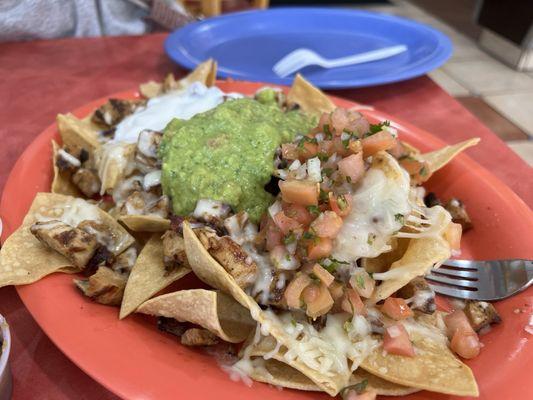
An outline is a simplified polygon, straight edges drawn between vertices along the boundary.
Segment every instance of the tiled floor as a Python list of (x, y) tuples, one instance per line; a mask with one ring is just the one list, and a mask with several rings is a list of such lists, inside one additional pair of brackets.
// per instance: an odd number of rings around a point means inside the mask
[(432, 26), (449, 36), (454, 46), (454, 53), (448, 62), (440, 68), (430, 73), (430, 77), (445, 90), (457, 99), (495, 133), (508, 143), (512, 149), (533, 166), (533, 72), (525, 73), (516, 71), (497, 60), (477, 46), (474, 41), (429, 13), (405, 0), (390, 0), (393, 5), (369, 6), (365, 8), (385, 13), (404, 16)]

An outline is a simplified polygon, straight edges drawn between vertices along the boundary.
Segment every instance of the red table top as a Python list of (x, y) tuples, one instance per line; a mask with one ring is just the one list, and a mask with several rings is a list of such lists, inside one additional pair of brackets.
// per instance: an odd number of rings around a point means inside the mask
[[(91, 100), (116, 92), (129, 89), (150, 79), (161, 79), (169, 70), (182, 75), (184, 71), (173, 66), (164, 54), (162, 45), (165, 35), (158, 34), (138, 37), (126, 37), (58, 40), (0, 44), (0, 192), (11, 168), (24, 149), (45, 127), (54, 122), (57, 113), (63, 113), (81, 106)], [(482, 137), (481, 144), (470, 150), (469, 155), (512, 188), (529, 206), (533, 206), (533, 170), (477, 119), (426, 76), (399, 83), (371, 88), (334, 91), (333, 94), (375, 107), (425, 129), (444, 140), (451, 143), (475, 136)], [(44, 334), (27, 311), (12, 287), (0, 289), (0, 313), (6, 317), (12, 328), (13, 343), (11, 361), (14, 378), (14, 400), (35, 398), (66, 399), (117, 399), (114, 395), (94, 381), (65, 357)]]

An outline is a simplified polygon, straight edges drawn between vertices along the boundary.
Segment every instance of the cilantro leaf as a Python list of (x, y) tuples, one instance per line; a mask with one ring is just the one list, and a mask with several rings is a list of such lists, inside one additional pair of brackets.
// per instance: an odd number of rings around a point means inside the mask
[(307, 209), (312, 215), (316, 216), (320, 214), (320, 209), (315, 205), (309, 205), (308, 207), (307, 205)]
[(385, 127), (390, 126), (390, 121), (383, 121), (383, 122), (376, 124), (370, 124), (369, 131), (363, 135), (365, 136), (363, 137), (367, 137), (379, 132)]

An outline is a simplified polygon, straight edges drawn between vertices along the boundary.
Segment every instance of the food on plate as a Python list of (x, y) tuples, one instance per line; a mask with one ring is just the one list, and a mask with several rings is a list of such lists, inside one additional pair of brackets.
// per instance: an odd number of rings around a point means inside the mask
[[(371, 399), (378, 395), (402, 395), (424, 390), (463, 396), (477, 396), (478, 390), (472, 371), (460, 360), (473, 358), (482, 350), (477, 332), (500, 320), (492, 304), (468, 301), (464, 308), (449, 313), (438, 309), (435, 294), (423, 276), (460, 250), (461, 233), (473, 225), (463, 202), (454, 198), (444, 203), (420, 186), (466, 148), (477, 144), (476, 138), (424, 154), (401, 139), (395, 125), (388, 121), (371, 121), (354, 109), (337, 108), (333, 101), (299, 75), (288, 92), (272, 87), (261, 88), (251, 98), (238, 93), (225, 93), (215, 85), (216, 63), (209, 59), (181, 81), (170, 75), (161, 83), (151, 82), (140, 86), (140, 97), (108, 100), (88, 116), (58, 115), (57, 122), (60, 139), (52, 142), (53, 172), (52, 193), (38, 193), (20, 228), (8, 238), (0, 252), (0, 286), (29, 284), (55, 272), (79, 273), (72, 283), (87, 297), (103, 305), (120, 307), (121, 320), (135, 313), (158, 317), (158, 329), (179, 337), (182, 345), (205, 348), (225, 347), (224, 370), (248, 383), (251, 379), (293, 389), (324, 392), (347, 399)], [(173, 284), (191, 273), (210, 287), (177, 289)]]

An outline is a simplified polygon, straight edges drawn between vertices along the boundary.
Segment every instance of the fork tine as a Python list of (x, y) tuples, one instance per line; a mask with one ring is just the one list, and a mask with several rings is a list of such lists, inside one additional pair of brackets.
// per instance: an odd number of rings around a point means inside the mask
[(298, 69), (299, 64), (301, 63), (301, 58), (297, 55), (294, 57), (292, 57), (282, 64), (282, 65), (274, 67), (273, 69), (275, 73), (281, 76), (285, 76), (288, 75), (296, 69)]
[(433, 289), (437, 293), (457, 298), (475, 300), (480, 300), (478, 292), (469, 290), (463, 290), (455, 288), (448, 286), (434, 284), (430, 283), (430, 285)]
[(305, 57), (304, 57), (300, 55), (297, 55), (291, 59), (289, 64), (287, 62), (285, 66), (284, 64), (284, 68), (276, 72), (279, 76), (284, 77), (308, 65), (305, 61)]
[(457, 279), (437, 275), (433, 274), (426, 275), (426, 279), (441, 283), (442, 283), (459, 287), (472, 288), (477, 288), (478, 286), (478, 282), (476, 281)]
[(477, 278), (478, 276), (478, 272), (476, 271), (465, 270), (446, 268), (445, 269), (446, 265), (444, 265), (436, 269), (431, 269), (431, 272), (435, 273), (434, 272), (451, 276), (463, 278)]
[(300, 62), (302, 54), (300, 50), (296, 50), (288, 54), (280, 60), (274, 65), (273, 69), (276, 73), (285, 71), (291, 68), (296, 64)]
[(462, 268), (476, 270), (478, 269), (477, 264), (477, 262), (474, 262), (470, 260), (459, 260), (450, 259), (446, 260), (444, 265), (460, 268)]

